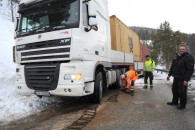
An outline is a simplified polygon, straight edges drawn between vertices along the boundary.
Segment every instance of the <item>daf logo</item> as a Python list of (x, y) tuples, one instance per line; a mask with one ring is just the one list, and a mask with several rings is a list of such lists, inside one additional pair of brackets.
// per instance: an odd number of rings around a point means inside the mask
[(59, 42), (61, 43), (65, 43), (70, 41), (70, 39), (64, 39)]
[(41, 39), (42, 36), (40, 35), (38, 35), (38, 39)]
[(25, 45), (19, 45), (18, 44), (17, 49), (21, 49), (25, 48)]

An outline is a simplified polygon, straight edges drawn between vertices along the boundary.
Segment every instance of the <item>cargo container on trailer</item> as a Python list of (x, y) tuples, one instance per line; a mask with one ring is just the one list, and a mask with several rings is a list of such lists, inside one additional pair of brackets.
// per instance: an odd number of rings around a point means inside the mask
[[(137, 70), (142, 70), (143, 66), (143, 62), (141, 62), (141, 55), (140, 44), (140, 40), (138, 34), (137, 34), (130, 28), (126, 25), (119, 19), (114, 15), (110, 17), (110, 21), (111, 39), (111, 49), (116, 51), (123, 52), (127, 54), (129, 54), (133, 56), (133, 58), (131, 62), (132, 63), (134, 64), (134, 68)], [(129, 57), (124, 55), (124, 62), (128, 62), (125, 60), (130, 58)]]

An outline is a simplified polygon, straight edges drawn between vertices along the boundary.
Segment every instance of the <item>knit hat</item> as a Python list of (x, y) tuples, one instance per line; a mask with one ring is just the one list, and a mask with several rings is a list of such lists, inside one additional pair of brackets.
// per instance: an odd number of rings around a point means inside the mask
[(151, 56), (148, 55), (145, 56), (146, 58)]

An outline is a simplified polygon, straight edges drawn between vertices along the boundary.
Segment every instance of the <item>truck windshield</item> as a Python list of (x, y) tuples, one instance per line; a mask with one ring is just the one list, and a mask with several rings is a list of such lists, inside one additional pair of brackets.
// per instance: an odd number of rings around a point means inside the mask
[(46, 32), (63, 29), (71, 28), (75, 28), (79, 27), (79, 0), (57, 0), (59, 1), (54, 1), (50, 3), (43, 4), (39, 4), (39, 6), (33, 7), (30, 8), (30, 7), (24, 9), (20, 12), (20, 21), (19, 28), (17, 33), (17, 37), (18, 36), (30, 35), (39, 33)]

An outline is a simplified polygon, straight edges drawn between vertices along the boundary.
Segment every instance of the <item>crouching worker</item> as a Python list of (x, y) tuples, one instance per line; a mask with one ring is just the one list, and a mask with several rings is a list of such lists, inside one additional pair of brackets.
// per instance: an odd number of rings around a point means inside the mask
[(127, 73), (121, 75), (122, 83), (122, 88), (121, 89), (126, 91), (126, 92), (131, 94), (134, 95), (134, 88), (135, 82), (138, 77), (138, 75), (136, 71), (134, 70), (133, 65), (130, 65), (129, 67), (129, 71), (125, 72)]

